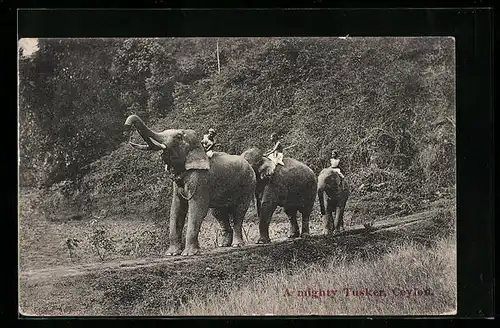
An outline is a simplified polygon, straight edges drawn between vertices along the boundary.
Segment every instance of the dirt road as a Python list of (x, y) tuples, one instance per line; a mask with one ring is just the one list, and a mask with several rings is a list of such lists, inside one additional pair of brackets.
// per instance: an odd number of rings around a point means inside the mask
[(286, 268), (292, 268), (324, 260), (338, 253), (344, 253), (354, 257), (361, 257), (369, 250), (383, 252), (389, 244), (405, 239), (425, 243), (432, 243), (441, 233), (446, 225), (454, 225), (454, 208), (439, 208), (401, 218), (395, 218), (377, 222), (369, 231), (362, 226), (354, 226), (339, 235), (331, 236), (312, 236), (306, 239), (280, 240), (268, 245), (250, 245), (240, 248), (223, 248), (207, 250), (199, 256), (189, 257), (144, 258), (139, 260), (119, 261), (27, 271), (20, 273), (20, 307), (25, 315), (159, 315), (162, 308), (177, 306), (194, 294), (202, 295), (219, 291), (226, 285), (237, 283), (244, 284), (250, 282), (257, 276)]

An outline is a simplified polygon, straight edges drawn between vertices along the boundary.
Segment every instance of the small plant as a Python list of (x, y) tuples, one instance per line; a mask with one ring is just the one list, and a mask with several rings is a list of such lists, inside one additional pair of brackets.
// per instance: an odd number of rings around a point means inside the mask
[(119, 239), (120, 243), (119, 247), (116, 250), (120, 255), (125, 256), (130, 256), (137, 255), (138, 251), (138, 244), (134, 239), (134, 238), (127, 234), (125, 237)]
[(159, 241), (156, 234), (153, 232), (149, 230), (144, 230), (140, 235), (140, 236), (136, 242), (138, 246), (137, 245), (138, 250), (141, 254), (142, 255), (146, 255), (152, 253), (157, 249), (159, 245)]
[(70, 258), (73, 262), (81, 257), (76, 253), (76, 249), (77, 249), (81, 241), (79, 239), (73, 238), (67, 238), (65, 244), (69, 253)]
[(90, 243), (97, 254), (102, 261), (104, 261), (106, 254), (115, 251), (114, 242), (111, 237), (109, 237), (108, 233), (104, 226), (98, 223), (97, 220), (91, 220), (91, 227), (92, 227), (89, 238)]

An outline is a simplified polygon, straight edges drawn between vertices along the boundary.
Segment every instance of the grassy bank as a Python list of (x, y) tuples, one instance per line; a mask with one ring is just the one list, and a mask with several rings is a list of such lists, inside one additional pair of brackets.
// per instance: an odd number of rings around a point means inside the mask
[[(264, 247), (254, 246), (224, 253), (213, 252), (210, 256), (165, 259), (145, 266), (132, 262), (124, 266), (119, 262), (108, 262), (110, 266), (97, 270), (78, 268), (74, 266), (53, 268), (47, 272), (41, 271), (21, 272), (20, 289), (20, 305), (24, 314), (65, 315), (146, 315), (150, 316), (167, 315), (184, 315), (194, 310), (197, 315), (215, 314), (220, 309), (225, 314), (279, 313), (283, 309), (293, 309), (289, 296), (284, 300), (285, 287), (292, 292), (301, 289), (341, 289), (347, 286), (354, 288), (385, 288), (390, 297), (391, 287), (409, 287), (429, 288), (435, 295), (425, 299), (430, 304), (450, 304), (441, 298), (448, 289), (439, 284), (450, 283), (445, 279), (451, 279), (448, 268), (454, 261), (454, 252), (444, 250), (437, 241), (453, 234), (456, 218), (451, 207), (431, 210), (403, 218), (392, 218), (393, 223), (403, 220), (418, 220), (369, 233), (346, 234), (332, 237), (314, 235), (306, 239), (299, 239), (292, 242), (276, 242)], [(402, 300), (407, 308), (399, 308), (401, 313), (418, 312), (424, 306), (412, 304), (410, 300)], [(343, 301), (348, 309), (353, 299), (336, 297), (335, 302)], [(323, 311), (330, 309), (330, 313), (339, 313), (339, 308), (327, 307)], [(321, 299), (306, 297), (322, 306)], [(305, 313), (307, 307), (295, 313)], [(276, 308), (268, 307), (268, 303), (275, 304)], [(255, 302), (259, 307), (244, 302)], [(319, 312), (314, 307), (308, 311)], [(367, 314), (372, 310), (366, 307)]]
[[(435, 247), (429, 248), (411, 241), (393, 245), (385, 255), (369, 254), (366, 258), (350, 260), (340, 255), (326, 263), (315, 263), (298, 270), (287, 269), (276, 273), (263, 276), (246, 286), (231, 286), (205, 297), (195, 296), (175, 312), (163, 308), (162, 315), (262, 315), (266, 314), (283, 315), (409, 315), (434, 315), (454, 313), (456, 306), (456, 264), (456, 248), (455, 237), (451, 235), (436, 242)], [(367, 297), (366, 288), (373, 295)]]
[[(92, 218), (86, 217), (79, 218), (77, 214), (68, 210), (59, 215), (74, 219), (66, 220), (51, 220), (40, 208), (40, 199), (44, 196), (37, 190), (23, 189), (19, 201), (19, 233), (20, 267), (21, 271), (42, 269), (57, 266), (67, 266), (117, 260), (127, 260), (152, 256), (161, 258), (168, 247), (168, 216), (155, 220), (150, 219), (148, 215), (108, 216), (97, 213)], [(204, 221), (199, 236), (200, 246), (205, 250), (215, 248), (220, 235), (219, 224), (210, 213)], [(247, 213), (244, 225), (244, 241), (249, 244), (255, 243), (259, 235), (257, 217), (253, 205)], [(271, 236), (273, 240), (287, 236), (289, 227), (288, 220), (282, 209), (278, 209), (271, 224)], [(320, 214), (315, 210), (311, 223), (311, 232), (316, 235), (321, 233), (322, 225)], [(350, 219), (350, 212), (346, 218)]]
[[(152, 256), (161, 258), (168, 247), (168, 216), (163, 216), (161, 220), (151, 220), (148, 215), (110, 216), (103, 215), (99, 212), (92, 218), (85, 217), (80, 219), (62, 220), (50, 220), (39, 206), (43, 194), (36, 190), (31, 190), (24, 188), (19, 199), (19, 220), (20, 226), (19, 233), (20, 267), (21, 271), (42, 269), (57, 266), (67, 266), (97, 262), (119, 260), (128, 260)], [(215, 247), (219, 234), (219, 225), (210, 213), (204, 221), (199, 235), (200, 245), (205, 251)], [(369, 213), (361, 213), (356, 209), (362, 206), (362, 201), (351, 200), (345, 216), (346, 227), (370, 221), (377, 221), (385, 217)], [(286, 236), (289, 228), (288, 218), (280, 207), (275, 213), (270, 228), (272, 241)], [(257, 240), (259, 235), (257, 218), (253, 204), (247, 214), (244, 224), (244, 239), (246, 243), (251, 244)], [(319, 212), (316, 207), (311, 218), (311, 233), (315, 235), (321, 234), (323, 225)], [(449, 203), (449, 200), (443, 199), (442, 204), (435, 202), (428, 206), (437, 208)], [(74, 212), (68, 211), (67, 217), (77, 217)]]

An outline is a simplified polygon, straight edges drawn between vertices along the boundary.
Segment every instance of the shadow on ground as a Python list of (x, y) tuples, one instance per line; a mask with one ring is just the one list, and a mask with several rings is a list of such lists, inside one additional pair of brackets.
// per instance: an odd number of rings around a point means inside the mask
[(20, 286), (20, 307), (25, 315), (107, 315), (111, 316), (128, 315), (159, 315), (162, 308), (174, 309), (194, 296), (207, 295), (221, 291), (227, 286), (236, 283), (243, 285), (252, 281), (257, 277), (284, 269), (300, 268), (309, 264), (328, 260), (340, 254), (353, 259), (375, 254), (383, 254), (389, 246), (407, 241), (411, 241), (430, 246), (438, 239), (454, 232), (455, 222), (455, 213), (453, 208), (440, 208), (405, 217), (383, 222), (371, 232), (360, 227), (335, 236), (313, 236), (309, 238), (291, 241), (283, 240), (264, 246), (252, 245), (239, 249), (219, 249), (194, 258), (175, 257), (141, 265), (121, 265), (96, 267), (71, 274), (71, 270), (37, 276), (36, 272), (21, 277)]

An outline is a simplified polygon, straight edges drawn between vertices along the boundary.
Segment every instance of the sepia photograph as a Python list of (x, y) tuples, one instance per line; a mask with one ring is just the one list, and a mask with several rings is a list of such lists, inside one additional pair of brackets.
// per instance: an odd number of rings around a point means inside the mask
[(362, 37), (346, 35), (331, 37), (23, 38), (18, 39), (18, 258), (19, 314), (26, 316), (151, 316), (155, 317), (246, 316), (438, 316), (457, 314), (456, 165), (456, 77), (455, 38), (446, 36), (396, 37)]

